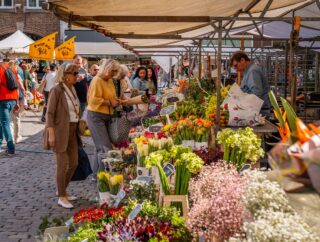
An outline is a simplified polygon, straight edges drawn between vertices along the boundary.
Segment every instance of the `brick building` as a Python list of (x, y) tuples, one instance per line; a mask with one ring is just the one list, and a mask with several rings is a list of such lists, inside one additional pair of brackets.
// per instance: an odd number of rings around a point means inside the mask
[(52, 13), (42, 10), (41, 5), (45, 0), (0, 0), (0, 40), (8, 36), (13, 33), (17, 30), (20, 30), (26, 34), (30, 37), (35, 40), (39, 39), (51, 33), (56, 32), (60, 32), (60, 22), (58, 18)]

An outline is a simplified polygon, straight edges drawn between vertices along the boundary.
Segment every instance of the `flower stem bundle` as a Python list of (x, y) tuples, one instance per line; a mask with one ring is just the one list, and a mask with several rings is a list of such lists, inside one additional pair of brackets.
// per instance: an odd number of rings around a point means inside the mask
[(239, 170), (246, 162), (250, 161), (254, 163), (257, 162), (260, 157), (263, 157), (264, 153), (263, 149), (261, 147), (261, 140), (256, 136), (251, 128), (233, 130), (229, 128), (226, 128), (219, 132), (217, 137), (219, 144), (223, 144), (224, 154), (223, 159), (229, 163), (234, 164)]

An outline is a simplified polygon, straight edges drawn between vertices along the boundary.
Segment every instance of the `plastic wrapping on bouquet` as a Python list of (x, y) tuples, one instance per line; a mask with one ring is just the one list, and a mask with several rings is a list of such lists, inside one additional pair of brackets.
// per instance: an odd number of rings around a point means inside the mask
[(196, 150), (207, 149), (208, 147), (208, 142), (195, 142), (194, 145), (194, 150)]
[(194, 149), (195, 147), (195, 141), (193, 140), (182, 140), (182, 146), (191, 147), (189, 148)]
[(149, 169), (148, 169), (145, 167), (138, 167), (137, 165), (137, 176), (149, 176)]

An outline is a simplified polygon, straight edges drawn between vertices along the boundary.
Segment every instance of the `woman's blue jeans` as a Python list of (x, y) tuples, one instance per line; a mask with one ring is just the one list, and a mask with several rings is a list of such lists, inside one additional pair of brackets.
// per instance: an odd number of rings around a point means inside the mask
[(0, 146), (2, 143), (3, 138), (5, 138), (7, 142), (8, 153), (10, 154), (14, 154), (15, 152), (15, 146), (13, 141), (13, 137), (11, 133), (10, 124), (10, 112), (12, 111), (16, 104), (16, 101), (12, 100), (4, 100), (0, 101)]

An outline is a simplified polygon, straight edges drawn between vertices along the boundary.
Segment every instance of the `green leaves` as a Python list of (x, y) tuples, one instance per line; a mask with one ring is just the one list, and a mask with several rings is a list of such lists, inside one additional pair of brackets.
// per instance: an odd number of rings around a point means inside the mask
[(287, 116), (287, 120), (290, 128), (292, 132), (296, 132), (297, 128), (296, 127), (296, 120), (297, 116), (295, 112), (291, 106), (288, 102), (288, 101), (283, 98), (280, 98), (282, 104)]
[(285, 128), (285, 121), (283, 119), (280, 107), (279, 106), (276, 98), (273, 92), (274, 91), (271, 91), (267, 94), (269, 95), (269, 99), (273, 107), (275, 112), (281, 128)]

